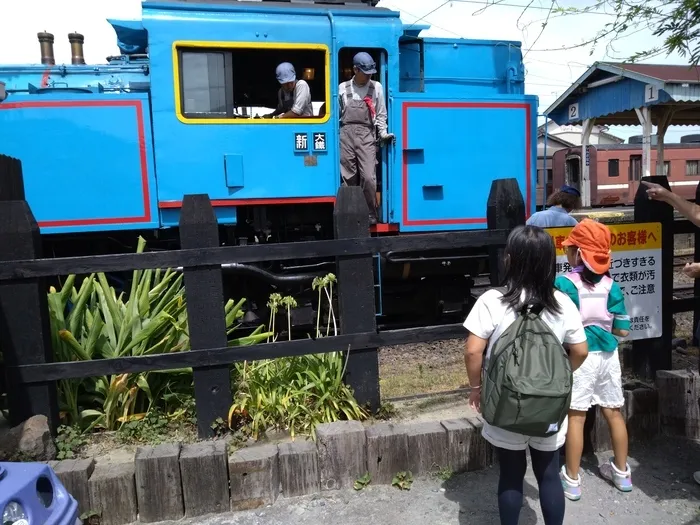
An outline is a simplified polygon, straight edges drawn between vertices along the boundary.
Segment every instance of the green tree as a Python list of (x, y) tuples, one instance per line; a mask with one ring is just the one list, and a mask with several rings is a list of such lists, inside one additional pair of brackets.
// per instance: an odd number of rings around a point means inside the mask
[(676, 52), (682, 57), (687, 57), (692, 65), (697, 65), (700, 60), (700, 0), (592, 0), (584, 7), (563, 7), (553, 0), (551, 13), (555, 16), (564, 16), (596, 12), (604, 12), (611, 15), (611, 20), (589, 40), (571, 47), (591, 46), (591, 55), (597, 46), (604, 42), (611, 47), (617, 39), (646, 29), (662, 40), (660, 44), (638, 51), (628, 58), (631, 62), (662, 55), (666, 55)]

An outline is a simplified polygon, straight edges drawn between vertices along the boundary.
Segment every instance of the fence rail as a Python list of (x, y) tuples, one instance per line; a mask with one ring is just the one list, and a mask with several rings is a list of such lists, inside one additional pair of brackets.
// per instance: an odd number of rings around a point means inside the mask
[[(345, 381), (354, 389), (357, 402), (379, 409), (378, 347), (464, 337), (464, 328), (458, 324), (385, 331), (376, 330), (373, 256), (383, 252), (419, 252), (425, 250), (453, 250), (484, 247), (496, 262), (511, 229), (525, 220), (525, 206), (515, 178), (494, 181), (487, 205), (488, 230), (371, 238), (361, 188), (339, 188), (334, 213), (335, 239), (309, 242), (219, 247), (218, 223), (207, 195), (187, 195), (183, 200), (180, 224), (181, 249), (172, 251), (61, 258), (42, 258), (38, 226), (22, 193), (16, 192), (17, 180), (4, 185), (12, 190), (2, 194), (3, 179), (21, 176), (21, 168), (0, 176), (0, 233), (0, 291), (0, 343), (4, 352), (11, 421), (19, 422), (34, 414), (46, 414), (54, 430), (58, 424), (56, 380), (185, 368), (193, 369), (198, 432), (203, 438), (211, 435), (214, 420), (226, 417), (231, 404), (230, 367), (231, 363), (342, 351), (349, 352)], [(191, 350), (163, 354), (53, 363), (46, 293), (46, 278), (63, 275), (155, 269), (183, 268)], [(282, 341), (245, 346), (227, 346), (221, 264), (310, 258), (335, 258), (338, 277), (338, 301), (340, 312), (340, 335), (315, 339)], [(494, 284), (502, 265), (496, 264), (492, 273)]]
[[(50, 259), (42, 257), (37, 223), (15, 179), (22, 171), (15, 166), (5, 174), (0, 173), (0, 260), (5, 263), (0, 265), (0, 344), (4, 353), (11, 422), (18, 423), (35, 414), (45, 414), (54, 430), (58, 423), (56, 380), (184, 368), (193, 368), (199, 436), (212, 436), (212, 421), (226, 416), (231, 402), (230, 369), (231, 363), (333, 352), (349, 352), (345, 381), (353, 388), (358, 402), (377, 410), (380, 401), (378, 347), (465, 337), (462, 324), (379, 331), (376, 326), (373, 257), (382, 252), (419, 252), (425, 250), (455, 250), (479, 247), (488, 249), (492, 285), (496, 285), (503, 275), (502, 251), (510, 230), (525, 222), (525, 204), (515, 179), (494, 180), (486, 206), (487, 230), (370, 238), (366, 207), (360, 188), (340, 187), (334, 209), (335, 240), (292, 243), (219, 247), (218, 223), (207, 195), (187, 195), (183, 200), (180, 225), (181, 249), (173, 251)], [(191, 351), (85, 361), (53, 362), (47, 302), (46, 278), (61, 275), (153, 269), (183, 268)], [(314, 339), (283, 341), (246, 346), (227, 346), (221, 264), (308, 258), (336, 258), (341, 335)], [(691, 229), (677, 224), (669, 207), (642, 197), (640, 192), (635, 203), (635, 222), (660, 222), (662, 226), (663, 337), (634, 342), (635, 369), (644, 377), (653, 377), (656, 370), (670, 368), (672, 312), (697, 308), (695, 297), (673, 301), (673, 234)], [(650, 177), (652, 181), (669, 186), (664, 177)], [(699, 284), (695, 284), (695, 295), (700, 295)]]

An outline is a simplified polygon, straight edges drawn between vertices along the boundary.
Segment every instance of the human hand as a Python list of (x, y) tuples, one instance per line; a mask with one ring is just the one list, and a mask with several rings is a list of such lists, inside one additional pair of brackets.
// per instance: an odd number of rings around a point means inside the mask
[(662, 186), (658, 184), (645, 181), (641, 181), (642, 185), (648, 186), (646, 192), (650, 200), (655, 200), (666, 201), (669, 196), (670, 196), (671, 192)]
[(386, 134), (380, 138), (380, 142), (384, 145), (389, 143), (391, 142), (393, 146), (396, 142), (396, 138), (394, 134), (392, 133), (388, 133)]
[(687, 276), (694, 279), (700, 278), (700, 262), (695, 262), (691, 263), (687, 263), (683, 269), (683, 273)]
[(469, 406), (475, 410), (480, 413), (481, 412), (480, 407), (480, 396), (481, 392), (480, 388), (472, 388), (470, 392), (469, 399)]

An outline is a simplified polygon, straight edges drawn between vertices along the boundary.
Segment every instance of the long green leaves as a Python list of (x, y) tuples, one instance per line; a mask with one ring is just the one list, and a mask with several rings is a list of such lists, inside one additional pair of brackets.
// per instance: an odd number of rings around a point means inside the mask
[[(315, 438), (315, 429), (318, 424), (334, 422), (341, 419), (356, 420), (366, 419), (369, 415), (356, 401), (352, 391), (343, 381), (347, 360), (340, 352), (236, 364), (238, 376), (236, 396), (229, 412), (229, 427), (246, 429), (255, 440), (269, 429), (288, 430), (293, 438), (298, 434), (309, 434)], [(327, 298), (329, 315), (324, 336), (330, 335), (332, 319), (334, 335), (338, 332), (332, 304), (333, 285), (337, 278), (331, 273), (323, 278), (315, 278), (312, 289), (318, 289), (319, 298), (316, 337), (323, 337), (320, 327), (321, 321), (322, 297)], [(271, 310), (270, 331), (275, 326), (274, 319), (280, 305), (287, 309), (287, 328), (291, 340), (291, 309), (298, 306), (293, 298), (272, 294), (268, 303)]]
[[(171, 270), (134, 270), (131, 285), (126, 300), (123, 293), (118, 296), (104, 273), (93, 274), (83, 279), (79, 289), (75, 288), (76, 276), (69, 276), (61, 290), (50, 289), (48, 297), (52, 342), (57, 362), (135, 356), (186, 351), (190, 349), (185, 293), (182, 274)], [(66, 380), (60, 382), (60, 403), (62, 411), (71, 424), (79, 424), (86, 429), (96, 427), (114, 430), (127, 421), (140, 418), (161, 400), (161, 394), (167, 392), (173, 395), (193, 395), (192, 370), (161, 373), (124, 374), (83, 380)], [(226, 327), (229, 336), (234, 332), (244, 314), (243, 309), (245, 298), (236, 302), (230, 299), (225, 305)], [(251, 335), (229, 341), (229, 345), (251, 345), (267, 339), (270, 333), (262, 333), (262, 326)], [(139, 237), (137, 252), (145, 250), (145, 241)]]

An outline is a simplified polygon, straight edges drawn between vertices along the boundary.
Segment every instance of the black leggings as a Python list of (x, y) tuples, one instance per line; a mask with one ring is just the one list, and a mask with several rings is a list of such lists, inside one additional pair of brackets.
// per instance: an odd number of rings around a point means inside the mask
[[(500, 474), (498, 490), (498, 500), (501, 525), (517, 525), (523, 502), (523, 485), (527, 466), (525, 450), (515, 451), (501, 448), (497, 448), (500, 466)], [(559, 476), (559, 451), (547, 452), (538, 451), (530, 447), (533, 470), (538, 483), (540, 503), (544, 519), (546, 525), (562, 525), (565, 511), (565, 499), (562, 485)]]

